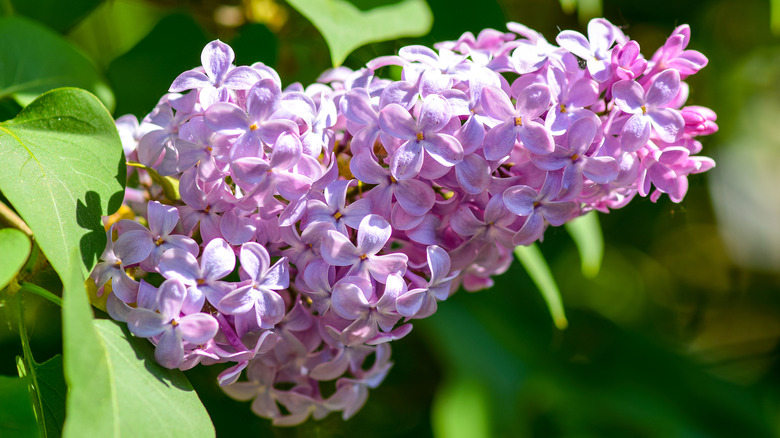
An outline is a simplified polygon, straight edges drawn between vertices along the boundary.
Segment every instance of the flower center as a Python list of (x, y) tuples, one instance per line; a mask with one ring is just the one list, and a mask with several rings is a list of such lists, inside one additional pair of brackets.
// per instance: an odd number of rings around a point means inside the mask
[(514, 122), (515, 126), (522, 126), (522, 118), (523, 117), (519, 116), (515, 118), (514, 117)]
[(363, 261), (367, 259), (368, 258), (367, 254), (363, 254), (360, 256), (360, 260)]
[(253, 123), (253, 124), (249, 126), (250, 131), (254, 131), (258, 129), (258, 127), (256, 123)]
[(647, 112), (647, 109), (645, 105), (641, 106), (642, 113), (644, 116)]
[(566, 105), (562, 103), (560, 105), (560, 113), (566, 113)]
[(423, 132), (418, 132), (416, 135), (417, 141), (421, 141), (424, 140), (424, 136)]
[(343, 215), (342, 214), (340, 211), (336, 211), (333, 216), (336, 220), (340, 219)]

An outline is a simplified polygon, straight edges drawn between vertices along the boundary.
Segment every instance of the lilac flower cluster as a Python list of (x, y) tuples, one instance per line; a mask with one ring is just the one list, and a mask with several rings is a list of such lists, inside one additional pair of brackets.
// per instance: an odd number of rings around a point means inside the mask
[[(283, 426), (341, 411), (348, 419), (364, 404), (369, 390), (381, 382), (391, 366), (389, 342), (410, 333), (412, 319), (428, 317), (458, 286), (471, 291), (492, 286), (491, 277), (508, 269), (513, 247), (541, 240), (547, 225), (558, 226), (593, 209), (604, 212), (626, 205), (637, 194), (656, 200), (665, 192), (676, 203), (686, 194), (688, 175), (711, 169), (713, 160), (695, 155), (703, 148), (696, 137), (716, 132), (715, 113), (705, 107), (685, 106), (689, 90), (683, 80), (708, 64), (702, 53), (686, 49), (691, 35), (688, 26), (680, 26), (648, 61), (640, 52), (638, 44), (605, 19), (595, 19), (588, 25), (588, 37), (573, 31), (560, 32), (554, 45), (521, 24), (508, 23), (508, 32), (488, 30), (430, 47), (406, 46), (395, 56), (379, 57), (357, 72), (342, 68), (329, 71), (307, 88), (295, 83), (284, 89), (277, 72), (261, 63), (235, 67), (232, 48), (216, 40), (202, 51), (202, 66), (177, 77), (157, 106), (140, 124), (132, 115), (118, 119), (127, 157), (178, 181), (180, 199), (169, 199), (146, 171), (137, 170), (138, 187), (128, 189), (126, 201), (140, 216), (135, 220), (120, 220), (109, 227), (107, 247), (92, 276), (102, 290), (110, 280), (109, 311), (115, 319), (126, 322), (131, 332), (156, 344), (156, 360), (165, 367), (187, 369), (199, 364), (228, 363), (218, 380), (231, 397), (252, 401), (252, 411)], [(381, 79), (376, 71), (388, 65), (400, 66), (401, 80)]]

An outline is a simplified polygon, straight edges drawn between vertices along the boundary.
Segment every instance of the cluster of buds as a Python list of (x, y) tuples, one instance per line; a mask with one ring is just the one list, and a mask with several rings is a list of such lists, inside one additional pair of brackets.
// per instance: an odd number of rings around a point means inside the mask
[[(133, 335), (148, 338), (156, 347), (155, 357), (162, 366), (186, 370), (196, 365), (228, 364), (218, 378), (226, 393), (240, 400), (252, 400), (252, 411), (280, 425), (290, 425), (341, 410), (345, 419), (355, 414), (391, 367), (389, 342), (406, 336), (412, 328), (410, 320), (427, 317), (456, 289), (476, 290), (491, 287), (491, 277), (506, 271), (512, 260), (513, 247), (541, 240), (548, 225), (559, 226), (593, 209), (604, 212), (626, 205), (636, 194), (656, 200), (665, 192), (676, 203), (687, 193), (687, 175), (711, 169), (713, 160), (695, 155), (702, 149), (696, 137), (716, 132), (715, 114), (707, 108), (685, 105), (689, 91), (683, 80), (705, 66), (708, 60), (699, 52), (687, 50), (690, 28), (680, 25), (649, 61), (640, 53), (638, 44), (605, 19), (595, 19), (588, 25), (588, 36), (563, 30), (551, 45), (540, 34), (516, 23), (508, 23), (508, 33), (491, 29), (430, 47), (404, 46), (396, 56), (379, 57), (358, 71), (341, 68), (324, 73), (314, 85), (293, 84), (284, 89), (277, 73), (266, 65), (235, 66), (233, 49), (217, 40), (202, 51), (202, 66), (177, 76), (168, 93), (140, 124), (132, 115), (117, 119), (127, 158), (155, 171), (136, 170), (138, 185), (127, 189), (126, 201), (139, 217), (111, 224), (108, 245), (92, 275), (101, 291), (111, 284), (107, 307), (113, 318), (126, 322)], [(178, 180), (180, 199), (170, 199), (150, 178), (153, 173)], [(388, 65), (401, 67), (399, 81), (374, 75)]]

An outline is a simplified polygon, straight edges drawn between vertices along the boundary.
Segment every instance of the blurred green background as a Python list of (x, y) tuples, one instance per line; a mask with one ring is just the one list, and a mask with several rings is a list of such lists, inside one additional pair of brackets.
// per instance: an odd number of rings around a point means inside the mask
[[(689, 47), (709, 56), (710, 66), (688, 80), (691, 88), (690, 104), (709, 106), (718, 112), (719, 133), (703, 139), (705, 155), (714, 157), (718, 166), (707, 174), (691, 176), (689, 193), (682, 204), (671, 203), (665, 195), (657, 204), (638, 198), (625, 208), (600, 217), (607, 247), (600, 275), (589, 280), (581, 275), (575, 246), (564, 229), (548, 229), (541, 247), (559, 284), (570, 324), (564, 332), (555, 329), (540, 293), (517, 263), (491, 289), (476, 293), (460, 292), (440, 306), (435, 316), (416, 323), (412, 334), (393, 344), (395, 366), (382, 386), (372, 391), (365, 407), (349, 422), (335, 415), (294, 428), (276, 428), (251, 413), (248, 404), (229, 400), (214, 384), (219, 367), (205, 367), (187, 372), (212, 417), (219, 436), (344, 437), (760, 437), (780, 435), (780, 205), (780, 37), (771, 33), (769, 0), (661, 0), (650, 2), (604, 0), (603, 5), (560, 3), (556, 0), (428, 0), (435, 22), (428, 36), (363, 46), (347, 58), (345, 65), (356, 69), (375, 56), (393, 54), (405, 44), (431, 44), (490, 27), (504, 30), (506, 21), (517, 21), (543, 33), (550, 42), (563, 29), (583, 30), (590, 14), (603, 15), (639, 42), (648, 58), (678, 24), (689, 23), (693, 31)], [(240, 65), (261, 61), (276, 68), (286, 86), (292, 82), (311, 83), (331, 64), (326, 44), (315, 28), (285, 2), (273, 0), (116, 0), (110, 1), (0, 0), (0, 13), (30, 16), (64, 35), (94, 61), (112, 89), (116, 100), (115, 117), (129, 112), (143, 118), (180, 72), (199, 65), (201, 48), (214, 37), (230, 43)], [(41, 361), (61, 351), (60, 322), (56, 307), (30, 296), (26, 304), (35, 355)], [(17, 335), (4, 323), (0, 325), (0, 374), (15, 375), (14, 356), (22, 352)], [(0, 101), (0, 121), (17, 113), (19, 105), (7, 99)], [(363, 0), (354, 2), (365, 9), (387, 1)]]

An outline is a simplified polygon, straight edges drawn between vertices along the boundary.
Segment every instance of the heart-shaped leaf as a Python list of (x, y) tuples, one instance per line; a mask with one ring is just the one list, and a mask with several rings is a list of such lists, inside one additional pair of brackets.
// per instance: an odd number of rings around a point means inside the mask
[[(57, 89), (42, 95), (27, 107), (15, 118), (0, 124), (0, 148), (4, 169), (0, 174), (0, 189), (32, 230), (38, 244), (60, 277), (73, 270), (80, 274), (82, 283), (105, 248), (106, 237), (100, 216), (113, 213), (121, 204), (126, 176), (126, 168), (120, 139), (113, 120), (105, 108), (96, 97), (81, 89)], [(75, 266), (69, 256), (72, 248), (79, 248), (80, 255)]]
[(89, 90), (98, 96), (108, 108), (114, 108), (114, 97), (99, 72), (96, 65), (65, 39), (40, 24), (15, 16), (0, 18), (0, 80), (0, 98), (12, 97), (23, 106), (28, 105), (39, 95), (54, 88), (70, 86)]
[(367, 9), (360, 9), (352, 2), (345, 0), (287, 0), (291, 5), (310, 21), (322, 34), (330, 50), (334, 67), (340, 65), (352, 51), (368, 43), (391, 40), (402, 37), (422, 36), (429, 32), (434, 18), (425, 0), (397, 0), (373, 1)]
[(0, 229), (0, 255), (2, 255), (2, 262), (0, 262), (0, 291), (15, 277), (26, 261), (31, 249), (31, 244), (29, 238), (19, 230), (9, 228), (5, 229)]
[[(67, 414), (63, 437), (131, 437), (164, 436), (212, 437), (216, 434), (208, 414), (186, 378), (180, 371), (164, 369), (155, 362), (153, 348), (147, 340), (136, 338), (124, 327), (111, 320), (93, 320), (83, 280), (74, 272), (63, 280), (65, 291), (63, 313), (65, 375), (68, 385)], [(70, 258), (78, 258), (74, 252)]]
[(29, 389), (29, 378), (20, 378), (16, 377), (0, 376), (0, 429), (3, 437), (12, 438), (24, 438), (37, 436), (39, 431), (33, 410), (31, 396)]

